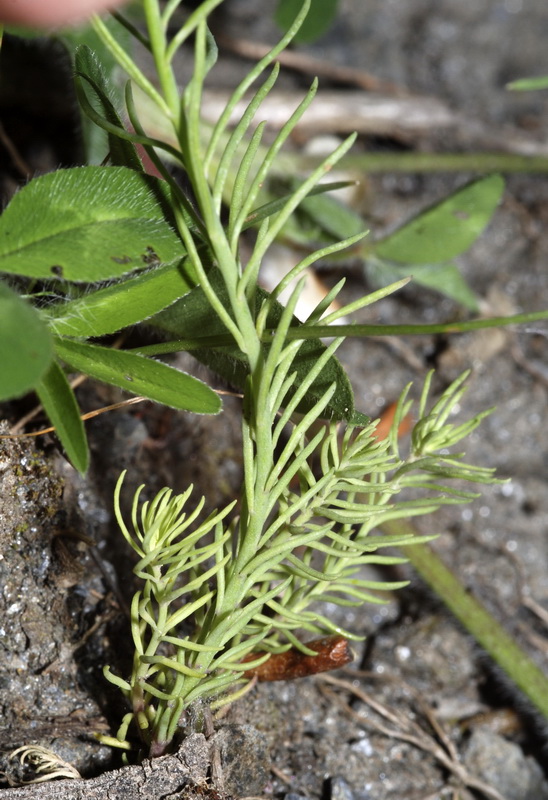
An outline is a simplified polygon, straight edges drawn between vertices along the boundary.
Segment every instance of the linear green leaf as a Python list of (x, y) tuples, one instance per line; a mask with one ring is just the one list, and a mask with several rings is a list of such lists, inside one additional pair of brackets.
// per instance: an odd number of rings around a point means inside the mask
[[(312, 189), (300, 206), (300, 211), (305, 210), (319, 225), (325, 225), (326, 230), (335, 235), (337, 239), (363, 232), (363, 220), (356, 214), (332, 199), (324, 196), (328, 193), (354, 185), (352, 181), (338, 181), (328, 183), (322, 183)], [(292, 195), (292, 193), (287, 192), (255, 209), (248, 216), (242, 227), (243, 231), (252, 226), (257, 226), (266, 218), (272, 216), (282, 209)], [(321, 195), (327, 201), (325, 205), (316, 206), (310, 199)], [(302, 184), (302, 180), (295, 180), (291, 185), (295, 189)], [(353, 230), (347, 235), (346, 230)], [(359, 227), (356, 223), (359, 218)]]
[(171, 407), (196, 413), (215, 414), (221, 410), (221, 403), (217, 395), (204, 383), (180, 371), (161, 363), (137, 354), (60, 338), (55, 338), (55, 348), (58, 356), (72, 368), (105, 382)]
[[(457, 578), (430, 547), (424, 544), (404, 548), (405, 554), (411, 564), (467, 630), (544, 716), (548, 718), (548, 679), (544, 673), (492, 615), (470, 592)], [(415, 530), (405, 521), (383, 523), (382, 530), (392, 534), (414, 534)]]
[(541, 76), (537, 77), (519, 79), (507, 84), (506, 88), (513, 91), (528, 91), (544, 89), (548, 89), (548, 76)]
[[(95, 52), (86, 45), (80, 45), (75, 52), (75, 83), (77, 92), (83, 92), (92, 106), (101, 111), (107, 121), (123, 129), (124, 125), (113, 103), (114, 89), (108, 78), (105, 70), (99, 61)], [(113, 134), (108, 133), (108, 144), (110, 164), (129, 167), (139, 172), (144, 172), (143, 166), (133, 143)], [(96, 138), (101, 129), (87, 121), (86, 130), (92, 131)]]
[(36, 387), (36, 392), (43, 407), (52, 423), (70, 461), (77, 470), (82, 474), (86, 473), (89, 463), (89, 454), (84, 426), (76, 399), (64, 373), (58, 363), (54, 360), (50, 365), (46, 373)]
[(178, 263), (162, 266), (104, 289), (100, 289), (71, 301), (54, 306), (45, 312), (45, 318), (55, 334), (79, 337), (96, 337), (112, 333), (142, 321), (157, 313), (189, 292), (196, 283), (189, 260), (183, 260)]

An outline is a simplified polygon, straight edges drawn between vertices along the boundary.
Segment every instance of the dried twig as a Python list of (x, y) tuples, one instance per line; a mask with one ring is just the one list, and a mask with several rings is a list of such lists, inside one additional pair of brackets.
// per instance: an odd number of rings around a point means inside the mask
[[(394, 83), (380, 79), (370, 73), (356, 68), (341, 65), (311, 56), (305, 53), (287, 50), (279, 54), (277, 59), (282, 66), (303, 73), (332, 80), (338, 82), (356, 86), (367, 91), (378, 92), (400, 96), (408, 95), (408, 91)], [(264, 57), (271, 49), (271, 45), (240, 38), (230, 37), (218, 32), (214, 35), (219, 45), (244, 58), (257, 61)]]
[(0, 141), (10, 156), (14, 165), (23, 179), (27, 180), (31, 177), (32, 171), (18, 150), (16, 146), (5, 130), (4, 126), (0, 122)]
[(459, 760), (459, 754), (423, 697), (411, 686), (401, 683), (401, 687), (413, 695), (418, 707), (439, 741), (416, 722), (399, 712), (389, 708), (375, 699), (351, 682), (328, 675), (321, 675), (316, 678), (322, 684), (330, 684), (346, 691), (358, 698), (383, 719), (391, 723), (392, 727), (370, 716), (367, 721), (336, 694), (323, 686), (322, 691), (344, 708), (347, 713), (363, 725), (369, 725), (378, 732), (388, 737), (406, 742), (430, 754), (446, 769), (466, 787), (480, 792), (489, 800), (506, 800), (498, 791), (469, 773)]

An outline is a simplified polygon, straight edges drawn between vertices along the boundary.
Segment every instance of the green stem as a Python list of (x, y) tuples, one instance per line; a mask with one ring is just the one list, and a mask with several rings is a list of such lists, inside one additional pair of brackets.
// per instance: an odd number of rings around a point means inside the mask
[[(248, 357), (251, 371), (257, 367), (261, 354), (261, 343), (255, 327), (252, 310), (249, 306), (238, 294), (237, 288), (240, 271), (238, 260), (233, 254), (223, 225), (216, 208), (205, 170), (201, 142), (200, 116), (203, 81), (205, 77), (206, 43), (206, 25), (204, 20), (198, 25), (196, 33), (194, 64), (194, 75), (190, 85), (186, 104), (183, 108), (184, 123), (181, 127), (180, 138), (181, 150), (187, 154), (186, 163), (187, 170), (208, 235), (210, 246), (225, 283), (234, 320), (234, 326), (228, 326), (237, 329), (236, 339), (240, 348)], [(226, 314), (225, 310), (218, 314), (222, 319)]]
[(161, 15), (158, 0), (143, 0), (143, 4), (148, 34), (149, 34), (151, 50), (154, 58), (156, 71), (166, 103), (170, 110), (170, 118), (178, 134), (180, 100), (177, 86), (173, 72), (166, 57), (167, 44), (164, 24)]
[[(536, 322), (548, 318), (548, 310), (543, 311), (519, 314), (506, 317), (498, 317), (445, 323), (412, 325), (368, 325), (356, 324), (331, 326), (327, 325), (311, 325), (292, 327), (287, 331), (286, 337), (287, 341), (311, 339), (333, 336), (334, 331), (340, 337), (360, 337), (373, 336), (435, 334), (439, 333), (454, 334), (475, 330)], [(157, 355), (181, 351), (189, 351), (204, 348), (234, 347), (234, 339), (225, 333), (212, 336), (197, 337), (138, 347), (134, 351), (148, 355)], [(273, 329), (267, 329), (262, 336), (262, 342), (272, 342)]]
[[(461, 333), (468, 331), (517, 324), (529, 323), (548, 318), (548, 310), (521, 314), (504, 317), (497, 317), (454, 322), (433, 324), (389, 325), (368, 325), (360, 324), (338, 325), (334, 328), (328, 325), (299, 326), (290, 328), (287, 334), (287, 340), (310, 339), (329, 337), (336, 331), (336, 336), (347, 337), (359, 336), (408, 335), (444, 333), (448, 334)], [(269, 331), (265, 331), (265, 339), (267, 339)]]
[(170, 120), (170, 109), (161, 95), (139, 69), (131, 57), (118, 42), (109, 30), (101, 18), (94, 14), (91, 20), (92, 27), (104, 45), (122, 68), (129, 76), (140, 88), (155, 104), (166, 117)]
[[(416, 544), (402, 549), (412, 565), (469, 632), (541, 713), (548, 718), (548, 678), (499, 623), (476, 598), (471, 595), (428, 545)], [(393, 521), (382, 524), (382, 529), (386, 534), (417, 534), (413, 527), (405, 521)]]

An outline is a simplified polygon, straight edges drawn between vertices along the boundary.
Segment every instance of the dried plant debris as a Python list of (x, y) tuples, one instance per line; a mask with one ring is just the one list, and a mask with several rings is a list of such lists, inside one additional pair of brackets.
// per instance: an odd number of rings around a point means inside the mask
[(153, 762), (145, 762), (141, 765), (128, 767), (108, 772), (97, 778), (85, 781), (73, 780), (63, 780), (19, 788), (6, 789), (2, 793), (2, 800), (157, 800), (161, 798), (175, 797), (187, 800), (229, 800), (228, 796), (222, 795), (208, 785), (206, 776), (209, 760), (209, 746), (202, 734), (195, 734), (187, 738), (176, 755), (157, 759)]

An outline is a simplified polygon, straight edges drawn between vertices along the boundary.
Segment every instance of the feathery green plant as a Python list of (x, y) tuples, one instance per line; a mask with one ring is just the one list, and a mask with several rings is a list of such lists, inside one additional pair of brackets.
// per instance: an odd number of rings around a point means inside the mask
[[(379, 441), (369, 420), (355, 410), (351, 386), (335, 354), (343, 336), (461, 331), (546, 318), (546, 311), (506, 318), (420, 326), (332, 325), (340, 319), (405, 285), (406, 277), (330, 314), (327, 310), (342, 288), (342, 280), (301, 324), (293, 315), (307, 266), (361, 241), (361, 232), (304, 257), (270, 294), (258, 287), (258, 273), (266, 251), (304, 200), (339, 186), (318, 183), (351, 148), (351, 136), (305, 180), (290, 183), (287, 195), (264, 202), (261, 192), (282, 146), (314, 97), (315, 83), (273, 142), (263, 145), (264, 123), (252, 123), (279, 72), (277, 65), (251, 97), (241, 119), (231, 131), (233, 110), (298, 31), (311, 5), (307, 0), (285, 36), (236, 88), (213, 130), (200, 123), (203, 81), (216, 60), (216, 47), (207, 27), (207, 17), (223, 0), (204, 0), (174, 33), (174, 15), (183, 0), (142, 0), (145, 33), (117, 13), (114, 27), (96, 17), (92, 25), (102, 47), (128, 74), (124, 114), (119, 113), (100, 59), (85, 45), (75, 51), (76, 87), (81, 106), (92, 124), (105, 133), (110, 165), (67, 169), (33, 179), (15, 196), (0, 218), (0, 274), (15, 278), (19, 294), (4, 282), (0, 284), (0, 352), (4, 360), (0, 398), (15, 397), (35, 388), (73, 464), (84, 473), (89, 463), (84, 429), (62, 365), (174, 407), (200, 413), (218, 413), (221, 401), (208, 386), (152, 358), (160, 353), (186, 349), (244, 392), (242, 423), (244, 479), (240, 498), (204, 519), (191, 489), (176, 498), (167, 488), (141, 506), (138, 490), (129, 526), (118, 507), (123, 475), (116, 489), (116, 513), (122, 532), (139, 559), (134, 572), (143, 582), (131, 605), (131, 629), (135, 646), (132, 674), (127, 680), (106, 669), (106, 675), (125, 694), (131, 709), (111, 743), (130, 750), (137, 737), (150, 756), (164, 754), (181, 731), (187, 709), (200, 701), (225, 703), (247, 687), (246, 674), (271, 656), (292, 647), (311, 655), (298, 633), (345, 633), (320, 612), (319, 602), (353, 605), (382, 601), (377, 592), (402, 585), (365, 579), (362, 566), (399, 563), (400, 557), (376, 553), (381, 547), (416, 544), (425, 538), (409, 535), (401, 518), (430, 513), (443, 504), (465, 502), (475, 495), (460, 488), (460, 481), (490, 482), (492, 474), (446, 452), (479, 424), (483, 415), (454, 427), (448, 417), (463, 391), (464, 375), (427, 411), (431, 375), (424, 386), (408, 454), (399, 454), (398, 426), (410, 407), (404, 391), (388, 439)], [(466, 248), (486, 223), (502, 192), (501, 180), (493, 176), (458, 193), (418, 222), (414, 221), (374, 246), (377, 255), (394, 262), (409, 261), (412, 246), (416, 264), (449, 256), (438, 249), (438, 227), (461, 221), (452, 243), (452, 256)], [(164, 344), (119, 351), (93, 341), (145, 321), (168, 338)], [(114, 32), (117, 23), (150, 51), (156, 70), (156, 84), (140, 70)], [(165, 142), (150, 136), (136, 110), (132, 87), (138, 88), (170, 130)], [(194, 42), (194, 74), (181, 94), (172, 64), (181, 45)], [(242, 233), (256, 228), (251, 254), (244, 264), (240, 251)], [(147, 176), (135, 145), (142, 147), (163, 179)], [(185, 174), (183, 185), (174, 180), (159, 154), (166, 154)], [(284, 309), (277, 298), (293, 279), (301, 279)], [(330, 346), (322, 345), (319, 336), (337, 337)], [(395, 535), (375, 535), (380, 524)]]
[[(90, 461), (86, 437), (76, 398), (64, 372), (76, 371), (172, 407), (198, 413), (219, 413), (221, 399), (204, 383), (153, 358), (160, 353), (185, 348), (242, 389), (282, 312), (276, 298), (257, 287), (257, 274), (263, 254), (276, 236), (293, 234), (288, 220), (298, 206), (325, 247), (310, 254), (290, 273), (293, 277), (317, 258), (335, 255), (346, 246), (370, 261), (369, 276), (376, 281), (396, 280), (387, 293), (404, 283), (412, 263), (414, 280), (441, 289), (473, 310), (477, 303), (453, 265), (441, 264), (466, 249), (485, 227), (501, 196), (503, 182), (494, 175), (467, 186), (380, 241), (361, 241), (361, 220), (324, 193), (345, 184), (316, 182), (349, 150), (351, 139), (315, 168), (309, 179), (282, 180), (286, 194), (269, 193), (280, 170), (280, 149), (313, 98), (315, 84), (272, 144), (262, 144), (263, 122), (248, 136), (261, 103), (276, 82), (277, 65), (251, 98), (246, 111), (232, 132), (228, 126), (237, 104), (295, 34), (306, 15), (307, 4), (284, 37), (238, 86), (213, 129), (200, 123), (202, 84), (217, 55), (205, 23), (210, 12), (223, 1), (202, 3), (172, 36), (180, 0), (161, 5), (141, 0), (148, 30), (144, 33), (121, 15), (108, 21), (94, 20), (94, 32), (81, 35), (98, 50), (76, 45), (78, 33), (63, 37), (74, 56), (77, 92), (84, 114), (84, 130), (90, 166), (63, 169), (33, 178), (16, 193), (0, 217), (0, 400), (15, 398), (34, 389), (72, 464), (84, 474)], [(495, 319), (477, 319), (433, 325), (353, 325), (338, 328), (338, 334), (357, 336), (449, 332), (534, 321), (547, 317), (545, 311)], [(330, 417), (351, 420), (354, 412), (351, 387), (339, 362), (333, 357), (308, 394), (317, 399), (332, 380), (338, 384), (329, 406)], [(321, 318), (323, 307), (302, 326), (293, 320), (287, 337), (303, 339), (298, 360), (296, 386), (323, 349), (319, 337), (332, 333)], [(144, 322), (159, 329), (169, 341), (137, 352), (110, 347), (96, 340)], [(189, 40), (196, 44), (195, 75), (180, 96), (172, 66), (178, 48)], [(126, 47), (129, 34), (150, 51), (156, 66), (157, 87), (137, 66)], [(239, 236), (249, 227), (259, 228), (255, 250), (244, 270), (238, 261)], [(116, 62), (128, 73), (124, 112), (118, 110), (120, 97), (109, 78), (111, 63)], [(184, 172), (191, 192), (185, 192), (165, 167), (160, 152)], [(269, 309), (265, 331), (252, 333), (253, 321), (264, 301)], [(135, 146), (141, 144), (163, 179), (147, 174)], [(228, 206), (228, 229), (218, 214), (222, 201)], [(158, 138), (145, 131), (153, 118)], [(285, 173), (301, 172), (285, 163)]]
[[(334, 354), (344, 339), (339, 336), (327, 347), (314, 337), (319, 323), (336, 337), (335, 321), (397, 290), (405, 279), (324, 316), (343, 285), (339, 283), (301, 325), (293, 316), (306, 268), (317, 259), (354, 244), (365, 234), (358, 234), (301, 259), (270, 295), (258, 288), (258, 272), (265, 253), (296, 208), (352, 145), (352, 136), (285, 197), (256, 208), (261, 187), (279, 150), (314, 97), (316, 83), (269, 147), (259, 153), (264, 127), (262, 123), (246, 138), (256, 112), (277, 78), (277, 65), (252, 96), (240, 122), (229, 132), (229, 121), (236, 104), (297, 32), (309, 9), (307, 0), (285, 37), (238, 86), (208, 138), (199, 119), (204, 78), (216, 59), (216, 49), (207, 27), (207, 16), (222, 0), (204, 1), (170, 39), (168, 30), (179, 1), (142, 0), (148, 35), (139, 34), (126, 20), (119, 18), (152, 51), (159, 88), (146, 78), (98, 17), (94, 29), (128, 74), (171, 124), (178, 148), (149, 138), (136, 115), (129, 83), (125, 94), (133, 132), (126, 131), (101, 87), (101, 76), (89, 50), (80, 50), (76, 57), (80, 101), (91, 118), (107, 132), (117, 161), (139, 169), (133, 146), (139, 142), (164, 178), (169, 194), (171, 219), (187, 256), (181, 266), (189, 286), (184, 296), (149, 320), (172, 337), (167, 346), (141, 348), (140, 355), (187, 348), (243, 389), (242, 425), (244, 481), (239, 499), (202, 519), (203, 500), (191, 500), (191, 488), (178, 497), (166, 489), (139, 507), (141, 489), (136, 493), (129, 527), (124, 521), (118, 504), (123, 474), (116, 489), (116, 515), (124, 536), (139, 557), (134, 573), (144, 582), (131, 603), (131, 628), (135, 649), (131, 678), (126, 680), (106, 668), (105, 675), (123, 692), (132, 707), (119, 729), (116, 744), (128, 749), (136, 731), (151, 757), (166, 753), (180, 729), (186, 711), (198, 701), (225, 702), (242, 689), (246, 673), (273, 655), (293, 647), (310, 654), (295, 632), (342, 632), (313, 605), (321, 601), (347, 605), (381, 601), (376, 591), (397, 589), (402, 583), (372, 581), (361, 576), (362, 565), (400, 563), (400, 556), (376, 554), (379, 548), (410, 544), (410, 537), (373, 535), (374, 528), (389, 520), (432, 512), (442, 504), (465, 502), (475, 495), (451, 486), (453, 480), (491, 481), (491, 471), (463, 464), (460, 457), (442, 453), (477, 426), (484, 414), (456, 428), (447, 418), (463, 391), (463, 375), (428, 412), (430, 378), (426, 381), (408, 456), (400, 456), (397, 430), (409, 407), (406, 390), (402, 396), (390, 436), (383, 442), (374, 435), (375, 424), (354, 410), (351, 388)], [(56, 334), (90, 335), (79, 298), (49, 313)], [(181, 95), (171, 66), (175, 52), (189, 37), (194, 36), (194, 75)], [(163, 148), (181, 165), (193, 192), (186, 195), (165, 168), (156, 151)], [(117, 285), (96, 292), (93, 324), (124, 295)], [(252, 224), (258, 227), (250, 257), (243, 263), (240, 252), (241, 233)], [(285, 309), (276, 298), (293, 279), (299, 280)], [(228, 173), (235, 175), (226, 220), (222, 212)], [(60, 353), (71, 363), (76, 345), (62, 342)], [(410, 489), (419, 495), (395, 501), (400, 491)]]
[[(379, 549), (424, 541), (430, 537), (373, 535), (373, 529), (390, 520), (430, 513), (443, 504), (466, 502), (477, 495), (451, 486), (453, 480), (492, 482), (492, 471), (462, 463), (461, 457), (441, 453), (473, 431), (488, 411), (457, 427), (446, 420), (461, 395), (466, 374), (453, 383), (429, 412), (426, 407), (431, 374), (425, 384), (408, 455), (400, 455), (397, 430), (410, 405), (403, 392), (389, 438), (380, 441), (375, 435), (375, 422), (363, 427), (346, 426), (342, 434), (336, 422), (319, 423), (333, 388), (298, 422), (289, 422), (298, 399), (286, 397), (293, 378), (291, 367), (296, 350), (279, 329), (265, 363), (264, 399), (250, 392), (244, 397), (249, 411), (244, 421), (245, 482), (239, 502), (239, 516), (229, 518), (237, 501), (199, 521), (205, 498), (194, 504), (191, 499), (192, 487), (177, 497), (166, 489), (139, 507), (142, 485), (134, 497), (130, 528), (125, 523), (118, 503), (124, 472), (116, 489), (116, 514), (123, 535), (140, 558), (133, 571), (144, 583), (131, 602), (131, 627), (135, 649), (131, 679), (127, 682), (106, 668), (105, 675), (122, 690), (132, 706), (118, 733), (118, 745), (127, 747), (128, 728), (134, 722), (151, 756), (164, 753), (181, 727), (185, 712), (197, 701), (222, 696), (213, 704), (227, 702), (237, 696), (234, 688), (247, 680), (242, 674), (292, 646), (309, 655), (313, 653), (294, 633), (299, 630), (322, 635), (336, 632), (352, 639), (358, 637), (334, 624), (314, 604), (329, 602), (344, 606), (383, 602), (377, 592), (398, 589), (406, 583), (374, 581), (361, 576), (361, 566), (403, 563), (403, 557), (377, 554)], [(395, 502), (396, 496), (405, 489), (420, 490), (420, 495)], [(304, 392), (313, 379), (312, 374), (301, 384)], [(250, 660), (249, 655), (259, 649), (262, 655)]]

